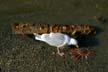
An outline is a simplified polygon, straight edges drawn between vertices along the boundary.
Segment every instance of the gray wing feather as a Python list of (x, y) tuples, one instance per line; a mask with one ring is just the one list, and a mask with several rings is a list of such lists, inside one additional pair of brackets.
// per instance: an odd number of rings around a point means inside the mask
[(48, 34), (44, 36), (44, 38), (45, 42), (49, 44), (49, 45), (56, 46), (62, 45), (64, 42), (65, 41), (64, 34), (58, 33), (52, 33), (51, 37), (49, 34)]

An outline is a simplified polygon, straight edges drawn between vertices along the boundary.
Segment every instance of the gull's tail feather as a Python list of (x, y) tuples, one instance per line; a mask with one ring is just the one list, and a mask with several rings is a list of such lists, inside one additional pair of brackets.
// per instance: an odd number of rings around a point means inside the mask
[(34, 36), (35, 34), (35, 36), (40, 34), (36, 33), (33, 33)]
[(40, 38), (42, 36), (37, 33), (33, 33), (33, 34), (35, 37), (39, 37)]
[(37, 33), (33, 33), (33, 35), (34, 35), (36, 40), (41, 40), (41, 35), (40, 35)]

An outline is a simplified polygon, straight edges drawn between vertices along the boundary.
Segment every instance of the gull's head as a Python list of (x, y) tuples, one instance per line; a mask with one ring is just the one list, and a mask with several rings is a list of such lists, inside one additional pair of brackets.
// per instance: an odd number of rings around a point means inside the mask
[(78, 47), (78, 41), (76, 39), (72, 38), (71, 38), (69, 42), (69, 45), (75, 45), (78, 49), (79, 45)]

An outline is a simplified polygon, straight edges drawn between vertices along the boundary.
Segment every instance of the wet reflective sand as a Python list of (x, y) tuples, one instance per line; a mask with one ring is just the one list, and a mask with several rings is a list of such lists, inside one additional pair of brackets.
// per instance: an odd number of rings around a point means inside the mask
[[(4, 0), (0, 2), (0, 69), (1, 71), (10, 72), (55, 72), (107, 72), (108, 66), (108, 43), (107, 45), (108, 39), (108, 22), (102, 23), (104, 22), (97, 22), (94, 16), (104, 16), (108, 21), (108, 15), (107, 17), (108, 10), (107, 6), (108, 4), (107, 0), (95, 0), (97, 1), (91, 0), (52, 0), (25, 0), (14, 0), (8, 1)], [(60, 57), (52, 54), (53, 51), (56, 51), (56, 48), (50, 46), (43, 42), (37, 41), (36, 41), (33, 39), (19, 35), (12, 34), (11, 29), (11, 24), (14, 22), (27, 22), (25, 21), (31, 22), (38, 23), (61, 24), (89, 24), (95, 26), (97, 30), (97, 32), (96, 36), (92, 37), (87, 39), (81, 40), (81, 43), (87, 46), (90, 46), (96, 49), (96, 54), (88, 59), (89, 60), (78, 61), (74, 61), (70, 59), (68, 55), (63, 56), (65, 57)]]

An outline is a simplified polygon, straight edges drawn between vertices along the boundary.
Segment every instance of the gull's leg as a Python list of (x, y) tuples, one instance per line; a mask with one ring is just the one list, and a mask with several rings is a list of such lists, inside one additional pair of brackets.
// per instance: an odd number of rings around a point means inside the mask
[(64, 54), (63, 52), (60, 52), (60, 47), (57, 47), (57, 54), (61, 56), (65, 55)]

